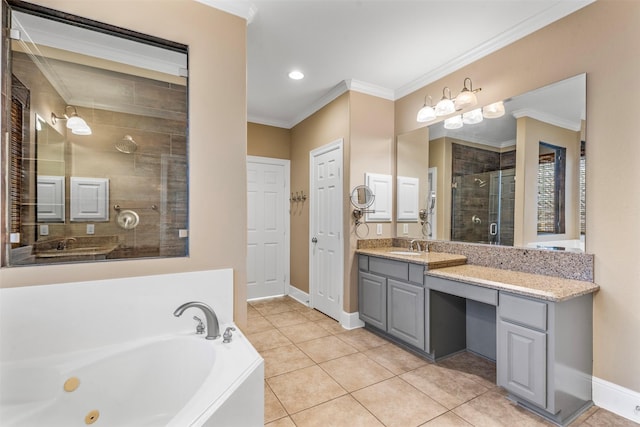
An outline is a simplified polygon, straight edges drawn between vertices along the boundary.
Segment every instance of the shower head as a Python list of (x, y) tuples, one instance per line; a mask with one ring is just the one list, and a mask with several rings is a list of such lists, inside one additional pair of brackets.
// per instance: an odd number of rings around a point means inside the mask
[(134, 153), (137, 149), (137, 144), (134, 140), (132, 136), (126, 134), (120, 141), (116, 142), (115, 147), (120, 152), (128, 154)]
[(484, 187), (486, 185), (486, 181), (476, 178), (474, 180), (475, 183), (478, 183), (479, 187)]

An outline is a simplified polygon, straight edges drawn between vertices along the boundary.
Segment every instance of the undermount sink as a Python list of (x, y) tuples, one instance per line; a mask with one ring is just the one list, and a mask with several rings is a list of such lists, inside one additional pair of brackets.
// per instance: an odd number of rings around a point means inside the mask
[(419, 252), (411, 251), (390, 251), (389, 254), (399, 255), (412, 256), (419, 256), (423, 253)]

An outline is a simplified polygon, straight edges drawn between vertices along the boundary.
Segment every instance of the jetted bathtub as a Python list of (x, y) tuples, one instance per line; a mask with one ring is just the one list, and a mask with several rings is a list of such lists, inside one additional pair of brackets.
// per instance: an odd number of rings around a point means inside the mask
[[(222, 339), (206, 340), (202, 334), (162, 336), (138, 342), (131, 342), (88, 351), (2, 364), (0, 368), (0, 407), (2, 426), (52, 426), (68, 427), (89, 425), (126, 427), (226, 425), (221, 421), (224, 414), (216, 414), (252, 373), (262, 361), (241, 333), (236, 331), (231, 343), (223, 343)], [(239, 416), (246, 410), (242, 406), (225, 410)], [(261, 413), (258, 424), (262, 422)]]
[(264, 361), (237, 327), (230, 343), (224, 343), (222, 338), (207, 341), (204, 334), (197, 334), (193, 315), (202, 316), (201, 309), (191, 308), (184, 316), (174, 317), (173, 310), (188, 301), (202, 301), (213, 307), (220, 323), (220, 333), (233, 324), (233, 271), (225, 269), (94, 281), (0, 289), (0, 427), (70, 427), (91, 425), (95, 427), (146, 427), (173, 426), (262, 427), (264, 423)]

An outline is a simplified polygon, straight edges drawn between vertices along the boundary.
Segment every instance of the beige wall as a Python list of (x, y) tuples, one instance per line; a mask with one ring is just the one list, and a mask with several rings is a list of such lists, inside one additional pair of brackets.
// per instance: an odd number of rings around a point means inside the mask
[[(514, 246), (525, 246), (532, 242), (547, 240), (580, 239), (579, 193), (580, 132), (573, 131), (555, 126), (527, 117), (517, 118), (516, 177), (515, 211), (514, 232)], [(537, 231), (537, 205), (539, 149), (540, 141), (566, 148), (565, 207), (565, 233), (541, 236)]]
[[(84, 2), (73, 0), (38, 0), (33, 2), (52, 8), (189, 45), (189, 81), (190, 137), (189, 141), (190, 179), (190, 256), (185, 258), (153, 259), (68, 265), (9, 268), (0, 269), (0, 282), (2, 287), (10, 287), (202, 270), (233, 267), (235, 291), (235, 318), (241, 327), (246, 320), (246, 215), (237, 214), (246, 210), (246, 21), (191, 0), (156, 0), (150, 8), (150, 3), (142, 1), (127, 2), (125, 14), (109, 0), (96, 0)], [(211, 227), (212, 222), (226, 225), (223, 227)]]
[[(394, 102), (356, 92), (348, 92), (351, 100), (350, 111), (350, 157), (345, 156), (345, 164), (350, 167), (344, 175), (350, 177), (345, 184), (345, 195), (349, 195), (354, 186), (365, 184), (365, 172), (395, 175), (395, 165), (394, 120)], [(355, 234), (354, 220), (351, 215), (353, 207), (345, 196), (345, 224), (350, 236), (348, 249), (345, 254), (345, 276), (343, 309), (347, 312), (352, 313), (358, 311), (357, 290), (357, 261), (355, 253), (358, 238)], [(369, 234), (366, 238), (393, 237), (395, 233), (394, 222), (382, 223), (382, 235), (376, 235), (376, 223), (371, 223)]]
[[(345, 93), (291, 129), (291, 190), (296, 191), (301, 191), (310, 196), (309, 181), (309, 152), (339, 139), (344, 138), (343, 150), (345, 159), (343, 164), (348, 165), (349, 135), (349, 95)], [(291, 285), (305, 292), (309, 292), (309, 199), (298, 210), (292, 210), (290, 221), (291, 227)]]
[(247, 155), (283, 159), (291, 159), (291, 131), (287, 129), (259, 124), (253, 123), (247, 123)]
[(420, 126), (415, 120), (416, 111), (422, 106), (425, 94), (438, 94), (444, 86), (459, 87), (465, 77), (470, 76), (481, 90), (478, 101), (484, 105), (582, 73), (587, 72), (587, 125), (586, 129), (587, 183), (587, 252), (595, 254), (595, 280), (601, 288), (594, 298), (594, 375), (640, 393), (640, 342), (632, 336), (640, 327), (640, 313), (637, 309), (640, 298), (640, 265), (637, 261), (640, 254), (640, 193), (632, 190), (633, 183), (640, 182), (640, 169), (637, 164), (640, 154), (637, 133), (637, 117), (640, 113), (640, 107), (631, 105), (621, 109), (617, 95), (629, 93), (629, 82), (635, 81), (640, 73), (640, 60), (629, 52), (640, 52), (640, 2), (600, 0), (569, 16), (458, 71), (401, 99), (396, 102), (396, 131), (402, 134)]

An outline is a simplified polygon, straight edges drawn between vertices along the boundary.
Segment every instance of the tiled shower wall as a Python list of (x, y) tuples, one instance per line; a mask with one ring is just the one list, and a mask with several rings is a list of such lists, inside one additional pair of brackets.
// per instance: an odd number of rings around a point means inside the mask
[[(451, 239), (455, 241), (486, 243), (492, 242), (492, 238), (489, 234), (490, 224), (497, 221), (497, 212), (495, 208), (497, 191), (495, 185), (500, 181), (490, 174), (491, 172), (515, 168), (515, 150), (502, 153), (471, 147), (465, 145), (452, 143), (452, 176), (454, 183), (452, 202), (452, 220)], [(503, 220), (500, 226), (500, 244), (513, 245), (513, 225), (514, 203), (509, 203), (508, 196), (499, 210)], [(508, 185), (502, 189), (511, 190), (514, 185)]]

